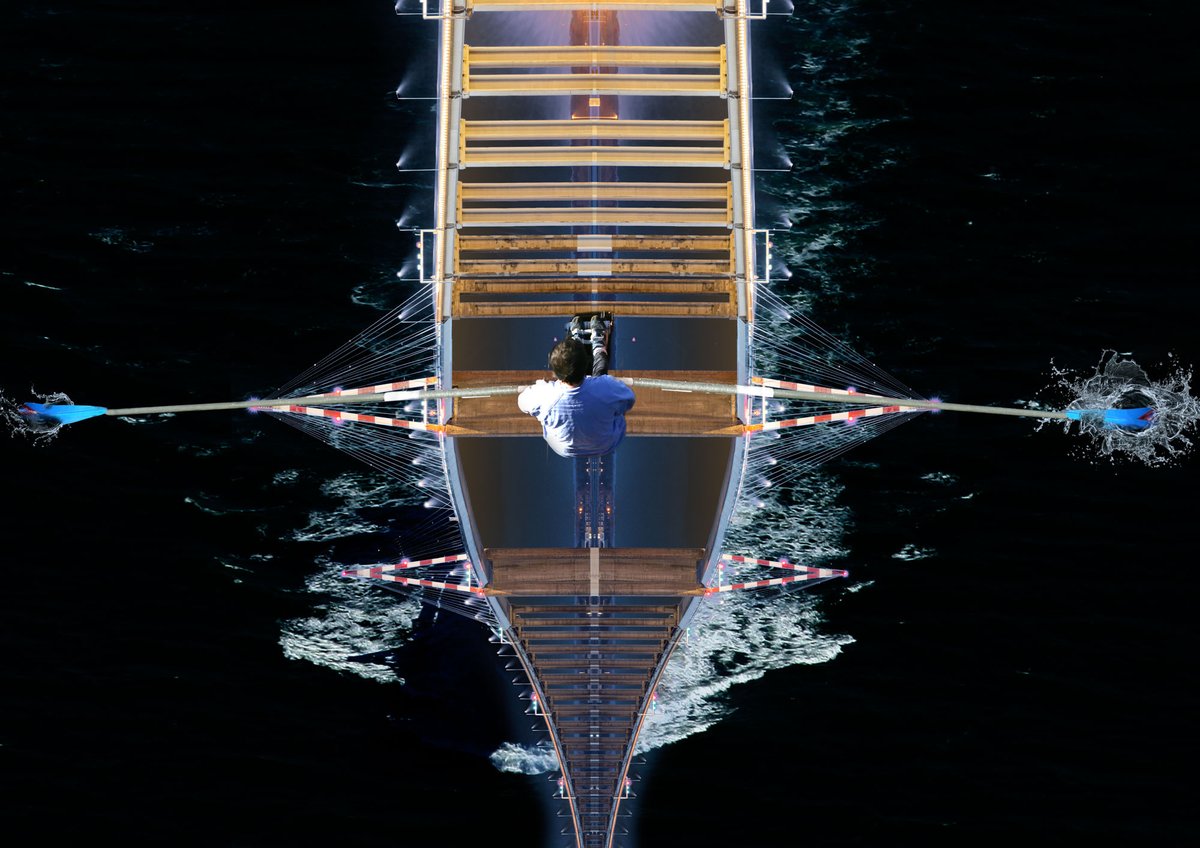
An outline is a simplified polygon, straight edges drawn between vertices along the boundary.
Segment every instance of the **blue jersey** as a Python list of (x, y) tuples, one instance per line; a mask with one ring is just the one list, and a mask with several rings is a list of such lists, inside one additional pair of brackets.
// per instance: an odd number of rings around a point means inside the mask
[(586, 377), (581, 386), (575, 387), (559, 381), (548, 382), (541, 380), (524, 390), (518, 398), (518, 406), (524, 412), (535, 416), (542, 425), (544, 438), (554, 451), (564, 457), (582, 457), (606, 454), (614, 450), (624, 437), (626, 430), (624, 413), (634, 405), (634, 393), (627, 385), (608, 375)]

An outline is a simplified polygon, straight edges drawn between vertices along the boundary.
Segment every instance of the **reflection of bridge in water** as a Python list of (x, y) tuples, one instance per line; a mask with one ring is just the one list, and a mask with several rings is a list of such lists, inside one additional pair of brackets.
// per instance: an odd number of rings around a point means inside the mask
[[(765, 242), (753, 228), (746, 0), (600, 0), (444, 0), (441, 13), (436, 225), (423, 238), (423, 270), (432, 280), (440, 331), (439, 380), (442, 389), (524, 384), (546, 377), (545, 355), (572, 313), (615, 312), (614, 375), (725, 384), (746, 384), (757, 259), (765, 262)], [(518, 411), (511, 395), (458, 398), (442, 412), (454, 437), (444, 440), (447, 475), (478, 585), (525, 673), (560, 760), (559, 788), (579, 847), (613, 845), (619, 805), (628, 796), (630, 760), (658, 680), (717, 572), (721, 543), (738, 492), (746, 444), (739, 430), (750, 410), (742, 397), (639, 387), (625, 442), (611, 457), (570, 462), (548, 452), (536, 421)]]

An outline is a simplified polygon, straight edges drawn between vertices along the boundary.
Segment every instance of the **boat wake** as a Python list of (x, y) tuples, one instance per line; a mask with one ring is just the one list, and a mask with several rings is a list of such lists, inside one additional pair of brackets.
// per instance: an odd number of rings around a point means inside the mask
[[(728, 694), (737, 685), (760, 679), (769, 672), (799, 665), (813, 665), (831, 661), (854, 639), (848, 635), (823, 633), (819, 598), (795, 592), (730, 594), (710, 599), (698, 615), (664, 671), (635, 752), (645, 753), (708, 730), (737, 709)], [(842, 542), (850, 511), (835, 502), (842, 488), (831, 473), (817, 469), (784, 490), (757, 493), (752, 499), (743, 497), (726, 537), (727, 552), (767, 555), (801, 554), (806, 565), (824, 565), (845, 554)], [(507, 742), (491, 755), (491, 763), (501, 771), (524, 774), (548, 773), (558, 769), (557, 758), (549, 745), (523, 745)], [(748, 571), (738, 570), (739, 580)]]
[[(772, 671), (794, 666), (820, 664), (833, 660), (853, 637), (820, 633), (821, 616), (818, 598), (791, 593), (767, 596), (748, 593), (710, 602), (671, 658), (655, 691), (655, 697), (634, 751), (640, 755), (710, 729), (737, 709), (727, 694), (733, 687), (759, 679)], [(507, 741), (489, 757), (499, 771), (533, 775), (552, 772), (558, 768), (557, 756), (549, 745), (521, 745)]]
[(644, 753), (711, 728), (736, 709), (725, 696), (732, 687), (762, 678), (767, 672), (794, 666), (820, 664), (832, 660), (853, 638), (847, 635), (830, 635), (819, 632), (822, 617), (817, 597), (786, 593), (769, 597), (749, 593), (710, 604), (701, 614), (665, 670), (656, 691), (657, 697), (638, 741), (637, 752)]
[(772, 286), (795, 310), (807, 313), (819, 302), (826, 308), (843, 300), (858, 281), (872, 279), (873, 261), (869, 252), (856, 247), (863, 235), (880, 225), (877, 217), (852, 199), (861, 189), (909, 155), (903, 148), (880, 147), (878, 127), (908, 119), (901, 103), (874, 103), (860, 115), (855, 94), (879, 74), (870, 45), (872, 36), (871, 9), (843, 0), (818, 0), (798, 5), (790, 17), (780, 20), (778, 50), (791, 61), (778, 72), (786, 75), (789, 106), (777, 115), (765, 110), (772, 123), (755, 129), (765, 140), (778, 136), (782, 156), (766, 163), (783, 170), (758, 176), (758, 204), (761, 224), (776, 227), (772, 234), (773, 250), (780, 267), (773, 272)]
[[(384, 683), (404, 682), (389, 665), (356, 660), (358, 656), (384, 653), (408, 642), (422, 603), (414, 597), (385, 592), (367, 582), (347, 580), (340, 575), (344, 565), (324, 554), (316, 559), (317, 570), (305, 579), (305, 590), (320, 599), (309, 616), (282, 621), (279, 641), (285, 656)], [(379, 553), (381, 540), (388, 551), (382, 558), (399, 560), (405, 552), (389, 549), (398, 542), (382, 517), (400, 510), (427, 512), (419, 504), (428, 494), (389, 477), (367, 472), (348, 472), (322, 483), (320, 493), (333, 502), (328, 508), (310, 512), (306, 526), (294, 528), (283, 540), (328, 546), (342, 544)], [(400, 539), (417, 551), (452, 532), (438, 521), (426, 522), (399, 530)], [(288, 486), (291, 476), (278, 481)]]
[(395, 648), (412, 632), (413, 625), (420, 613), (421, 602), (413, 598), (384, 593), (364, 582), (343, 580), (337, 565), (326, 560), (321, 563), (321, 569), (308, 577), (304, 584), (308, 591), (324, 597), (326, 601), (316, 607), (312, 616), (287, 620), (281, 626), (280, 645), (285, 657), (352, 674), (382, 683), (405, 682), (391, 667), (385, 664), (357, 661), (355, 657), (382, 653)]

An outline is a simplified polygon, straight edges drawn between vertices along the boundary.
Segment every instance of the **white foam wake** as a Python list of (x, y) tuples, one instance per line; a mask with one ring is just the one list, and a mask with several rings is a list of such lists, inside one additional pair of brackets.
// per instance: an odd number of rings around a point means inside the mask
[(559, 762), (553, 747), (548, 744), (543, 744), (527, 746), (506, 742), (490, 756), (490, 761), (499, 771), (518, 774), (534, 775), (552, 772), (559, 768)]
[[(821, 633), (820, 596), (773, 592), (733, 594), (709, 599), (669, 662), (656, 690), (657, 697), (644, 725), (635, 751), (642, 754), (709, 729), (734, 710), (728, 694), (733, 687), (758, 679), (775, 670), (830, 661), (852, 640), (851, 636)], [(726, 537), (726, 551), (775, 559), (785, 556), (807, 565), (823, 564), (844, 554), (843, 537), (850, 511), (836, 502), (843, 486), (828, 472), (818, 469), (792, 483), (787, 492), (761, 491), (742, 497)], [(531, 775), (558, 769), (552, 748), (505, 743), (490, 759), (501, 770)]]
[(307, 590), (329, 599), (316, 607), (312, 616), (285, 620), (281, 626), (280, 643), (284, 656), (384, 683), (404, 682), (386, 665), (353, 661), (351, 657), (385, 651), (396, 647), (407, 639), (420, 610), (420, 603), (415, 599), (382, 593), (367, 583), (342, 579), (335, 565), (324, 561), (322, 569), (305, 581)]
[[(305, 580), (305, 590), (323, 599), (307, 617), (284, 620), (281, 624), (280, 643), (285, 656), (381, 682), (404, 682), (386, 665), (353, 661), (350, 657), (387, 651), (407, 641), (420, 610), (420, 602), (412, 598), (382, 592), (365, 582), (347, 580), (340, 576), (341, 565), (323, 556), (317, 559), (317, 570)], [(380, 534), (385, 528), (361, 517), (358, 511), (410, 504), (416, 499), (401, 482), (367, 471), (343, 473), (321, 485), (321, 493), (335, 502), (330, 508), (309, 513), (307, 525), (290, 533), (290, 541), (327, 543), (333, 540)], [(279, 485), (295, 483), (295, 475), (285, 474), (276, 479)]]
[(670, 661), (657, 688), (657, 703), (646, 719), (636, 750), (643, 753), (709, 729), (734, 709), (725, 695), (732, 687), (761, 678), (771, 671), (799, 665), (812, 665), (830, 661), (839, 654), (843, 646), (855, 641), (849, 636), (822, 634), (818, 628), (821, 618), (816, 597), (791, 593), (769, 597), (754, 594), (732, 595), (720, 602), (711, 601)]
[[(791, 594), (770, 597), (748, 594), (711, 602), (673, 655), (656, 689), (657, 698), (645, 720), (635, 753), (644, 753), (708, 730), (735, 709), (726, 695), (734, 686), (762, 678), (768, 672), (793, 666), (818, 664), (832, 660), (853, 638), (846, 636), (819, 633), (820, 615), (817, 598)], [(489, 759), (501, 771), (531, 775), (552, 772), (559, 766), (553, 749), (546, 745), (525, 746), (506, 741)]]

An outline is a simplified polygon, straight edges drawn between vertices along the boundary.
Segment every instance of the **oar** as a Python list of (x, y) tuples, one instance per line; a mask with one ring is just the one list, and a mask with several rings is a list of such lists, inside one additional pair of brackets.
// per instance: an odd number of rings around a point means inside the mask
[(900, 406), (906, 411), (926, 410), (931, 411), (951, 411), (1057, 420), (1099, 420), (1105, 427), (1118, 428), (1145, 429), (1153, 424), (1154, 412), (1152, 408), (1060, 411), (950, 403), (939, 401), (900, 398), (815, 387), (808, 389), (789, 389), (761, 384), (749, 386), (672, 381), (638, 377), (622, 379), (630, 385), (660, 388), (667, 391), (687, 392), (691, 391), (764, 397), (842, 404)]
[[(1058, 411), (962, 404), (855, 393), (840, 394), (827, 389), (823, 391), (806, 391), (755, 385), (674, 381), (640, 377), (626, 377), (621, 380), (634, 387), (655, 388), (676, 392), (695, 392), (764, 397), (857, 405), (900, 405), (909, 409), (968, 412), (1047, 419), (1086, 421), (1098, 420), (1106, 427), (1116, 428), (1145, 429), (1153, 424), (1154, 410), (1150, 408)], [(332, 393), (290, 398), (111, 409), (94, 406), (27, 403), (22, 412), (51, 419), (53, 423), (65, 425), (101, 415), (118, 416), (224, 410), (285, 408), (297, 405), (315, 407), (365, 403), (386, 403), (404, 401), (480, 397), (502, 394), (517, 394), (527, 387), (516, 385), (441, 389), (415, 389), (358, 394)]]
[(410, 390), (375, 392), (365, 394), (333, 393), (286, 398), (119, 408), (62, 404), (25, 403), (20, 411), (27, 416), (50, 419), (50, 423), (64, 425), (99, 416), (117, 417), (156, 414), (171, 414), (187, 412), (274, 409), (286, 408), (296, 405), (314, 407), (369, 403), (380, 403), (465, 397), (483, 397), (495, 394), (517, 394), (526, 387), (514, 385), (441, 390)]

